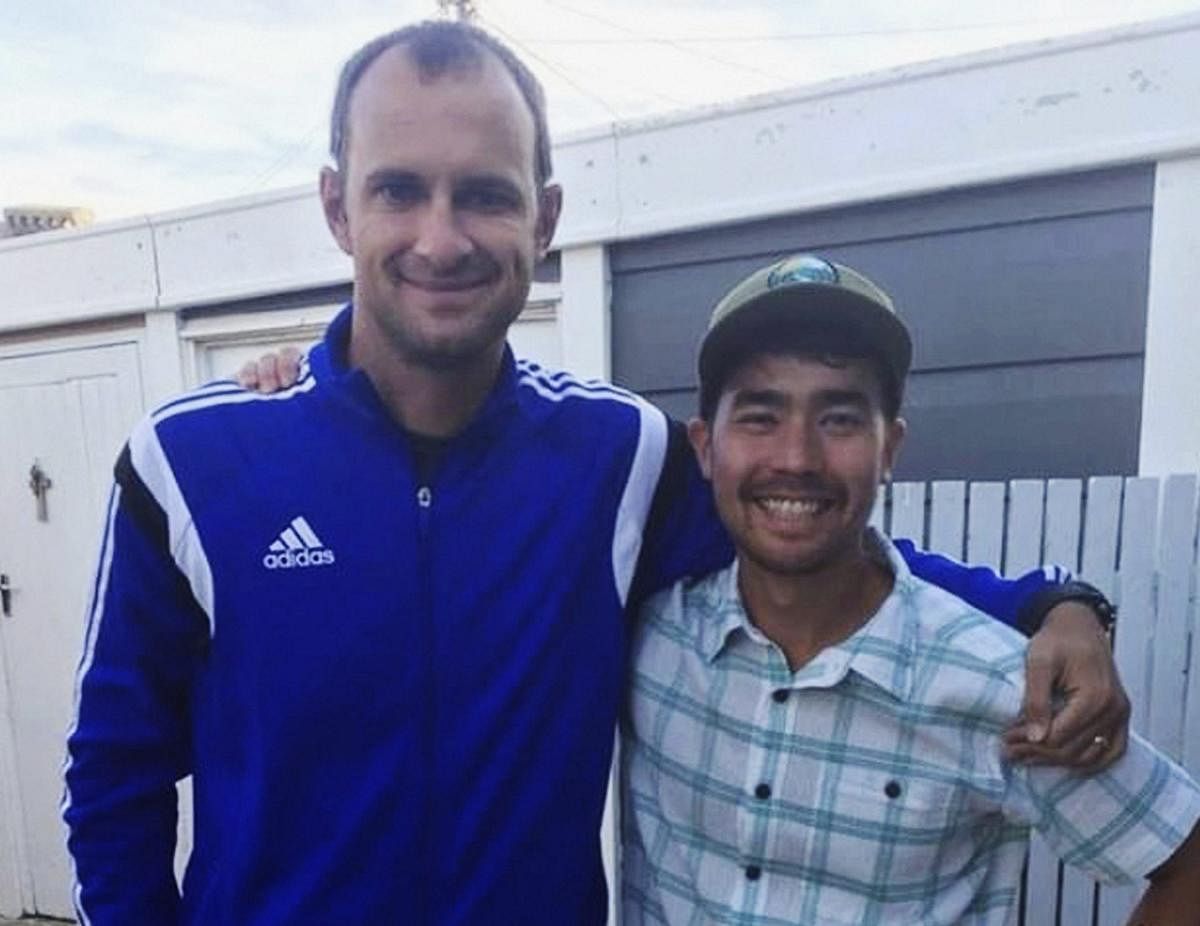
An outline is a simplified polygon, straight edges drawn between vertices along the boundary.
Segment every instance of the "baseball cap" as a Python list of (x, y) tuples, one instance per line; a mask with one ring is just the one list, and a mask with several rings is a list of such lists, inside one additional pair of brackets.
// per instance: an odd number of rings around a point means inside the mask
[(757, 353), (767, 352), (780, 344), (812, 346), (815, 352), (867, 357), (879, 365), (891, 402), (897, 409), (912, 359), (912, 342), (908, 330), (897, 315), (890, 296), (868, 278), (853, 269), (812, 254), (794, 254), (759, 269), (734, 286), (715, 306), (700, 349), (699, 364), (702, 409), (715, 406), (715, 400), (732, 366)]

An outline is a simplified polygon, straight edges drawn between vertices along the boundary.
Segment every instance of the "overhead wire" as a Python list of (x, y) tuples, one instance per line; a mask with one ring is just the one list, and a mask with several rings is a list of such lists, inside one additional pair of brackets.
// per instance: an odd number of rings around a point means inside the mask
[(733, 61), (710, 53), (702, 52), (670, 39), (647, 38), (623, 24), (587, 10), (582, 10), (560, 0), (542, 0), (548, 5), (583, 18), (589, 19), (648, 42), (669, 47), (686, 54), (701, 58), (735, 69), (750, 73), (769, 80), (775, 85), (790, 83), (782, 76), (742, 62)]
[(536, 60), (576, 90), (595, 102), (599, 103), (609, 114), (614, 121), (620, 118), (618, 111), (602, 96), (576, 81), (567, 73), (553, 62), (518, 40), (490, 18), (479, 15), (477, 21), (532, 59)]
[(325, 119), (318, 119), (298, 142), (288, 147), (258, 175), (252, 183), (249, 191), (261, 189), (273, 178), (292, 163), (295, 158), (310, 148), (319, 132), (325, 124)]
[[(967, 24), (955, 26), (937, 26), (885, 29), (867, 29), (813, 32), (787, 32), (716, 36), (684, 35), (638, 35), (630, 30), (631, 38), (601, 37), (574, 38), (570, 37), (542, 37), (520, 36), (523, 41), (540, 45), (613, 45), (671, 43), (682, 45), (733, 44), (798, 41), (820, 41), (830, 39), (869, 37), (884, 37), (1025, 28), (1031, 26), (1082, 26), (1094, 23), (1109, 23), (1110, 19), (1094, 17), (1065, 20), (1029, 20)], [(597, 18), (592, 14), (571, 10), (581, 15)], [(564, 4), (544, 1), (568, 9)]]
[[(557, 66), (544, 55), (540, 55), (529, 46), (543, 43), (536, 39), (523, 38), (511, 32), (505, 32), (504, 37), (511, 43), (516, 45), (524, 52), (554, 70), (556, 74), (578, 89), (580, 85), (568, 79), (566, 69)], [(686, 107), (689, 101), (663, 92), (657, 89), (639, 85), (635, 91), (643, 97), (650, 97), (674, 107)], [(613, 84), (615, 75), (610, 72), (603, 72), (591, 67), (583, 67), (577, 62), (572, 62), (570, 70), (578, 76), (580, 72), (603, 79), (607, 84)], [(487, 24), (495, 30), (501, 29), (494, 19), (488, 19)], [(608, 106), (608, 110), (615, 118), (619, 116), (614, 107)], [(623, 87), (628, 87), (627, 82), (621, 81)], [(493, 8), (499, 4), (488, 3)]]

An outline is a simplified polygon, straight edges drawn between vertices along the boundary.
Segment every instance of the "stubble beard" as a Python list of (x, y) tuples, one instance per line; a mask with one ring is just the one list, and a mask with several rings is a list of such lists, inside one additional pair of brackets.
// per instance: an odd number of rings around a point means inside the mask
[(496, 305), (480, 306), (467, 312), (471, 317), (450, 333), (429, 334), (405, 317), (405, 310), (393, 300), (373, 309), (368, 309), (379, 332), (387, 342), (391, 353), (408, 365), (442, 373), (465, 369), (488, 359), (505, 343), (509, 329), (519, 316), (524, 306), (528, 289), (526, 286), (512, 304), (506, 306)]

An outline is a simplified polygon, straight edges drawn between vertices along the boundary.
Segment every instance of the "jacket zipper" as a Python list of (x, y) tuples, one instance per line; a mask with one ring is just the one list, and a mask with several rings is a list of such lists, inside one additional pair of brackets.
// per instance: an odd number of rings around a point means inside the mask
[[(424, 711), (423, 750), (427, 778), (422, 840), (430, 868), (437, 869), (436, 857), (433, 790), (435, 774), (434, 746), (437, 728), (437, 700), (435, 663), (437, 650), (432, 580), (431, 508), (434, 495), (429, 484), (420, 484), (415, 494), (417, 506), (417, 573), (420, 586), (419, 632), (425, 643), (425, 671), (424, 688), (429, 698), (428, 708)], [(436, 911), (439, 900), (439, 893), (433, 877), (423, 879), (423, 908), (420, 912), (419, 921), (430, 926), (434, 926), (438, 918)]]

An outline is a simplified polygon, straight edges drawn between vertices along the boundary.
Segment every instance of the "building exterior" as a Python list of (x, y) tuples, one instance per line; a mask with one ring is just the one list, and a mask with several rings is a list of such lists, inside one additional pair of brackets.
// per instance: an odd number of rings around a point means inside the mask
[[(919, 345), (907, 410), (913, 431), (899, 479), (1139, 475), (1200, 471), (1200, 427), (1192, 367), (1200, 344), (1200, 14), (1089, 35), (1026, 45), (764, 96), (741, 103), (582, 132), (556, 142), (556, 172), (568, 195), (556, 251), (512, 335), (518, 351), (585, 375), (608, 376), (645, 393), (678, 415), (694, 405), (693, 352), (715, 298), (746, 271), (790, 250), (816, 250), (859, 267), (892, 291)], [(349, 292), (350, 267), (325, 228), (313, 185), (166, 214), (0, 241), (0, 569), (13, 590), (0, 624), (0, 779), (0, 913), (70, 913), (57, 812), (61, 734), (69, 714), (83, 590), (112, 460), (128, 428), (144, 410), (177, 391), (226, 373), (270, 346), (311, 342)], [(51, 484), (36, 491), (35, 466)]]
[(0, 226), (0, 238), (40, 233), (46, 231), (83, 227), (92, 224), (94, 217), (91, 210), (81, 207), (62, 207), (33, 205), (8, 207), (3, 210), (3, 222)]

